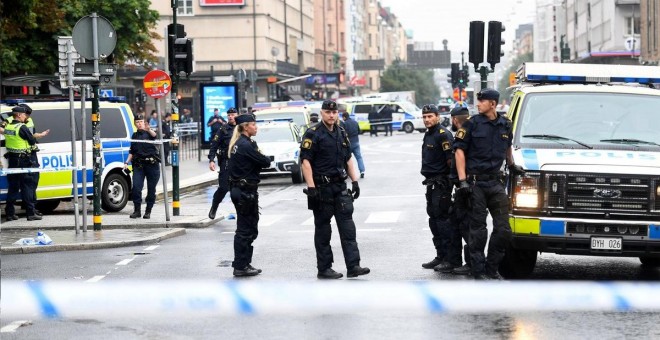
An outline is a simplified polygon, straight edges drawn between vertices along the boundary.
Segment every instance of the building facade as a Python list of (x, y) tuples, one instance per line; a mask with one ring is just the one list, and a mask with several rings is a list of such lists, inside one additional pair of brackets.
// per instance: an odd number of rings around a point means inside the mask
[(660, 0), (647, 0), (641, 1), (640, 16), (641, 23), (640, 30), (641, 61), (646, 64), (658, 65), (660, 62)]

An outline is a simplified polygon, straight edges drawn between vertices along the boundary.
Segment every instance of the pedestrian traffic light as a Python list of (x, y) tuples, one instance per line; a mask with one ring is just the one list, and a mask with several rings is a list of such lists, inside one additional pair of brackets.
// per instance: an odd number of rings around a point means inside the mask
[(501, 36), (505, 29), (501, 22), (495, 21), (489, 21), (488, 26), (488, 43), (487, 60), (490, 64), (492, 69), (494, 69), (496, 64), (500, 62), (500, 57), (504, 55), (501, 51), (501, 46), (505, 43)]
[(470, 24), (469, 54), (469, 62), (474, 64), (475, 71), (480, 63), (483, 62), (484, 46), (484, 29), (485, 25), (483, 21), (471, 21)]
[(174, 56), (176, 73), (185, 72), (188, 77), (193, 70), (193, 59), (192, 44), (192, 40), (187, 38), (176, 38), (174, 42)]
[(460, 76), (459, 63), (451, 63), (451, 74), (452, 84), (452, 88), (455, 88), (459, 86), (461, 77)]

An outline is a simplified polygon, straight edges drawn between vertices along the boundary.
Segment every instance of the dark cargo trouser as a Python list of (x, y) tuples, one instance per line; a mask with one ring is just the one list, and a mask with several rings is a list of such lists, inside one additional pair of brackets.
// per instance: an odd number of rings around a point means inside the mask
[[(466, 198), (460, 197), (461, 196), (456, 194), (450, 210), (449, 225), (449, 241), (450, 245), (448, 250), (447, 261), (456, 266), (460, 266), (462, 262), (461, 258), (463, 251), (462, 239), (468, 244), (469, 237), (469, 218)], [(465, 258), (465, 263), (470, 266), (469, 250), (466, 249)]]
[(233, 268), (242, 270), (251, 263), (254, 249), (252, 244), (258, 236), (259, 209), (258, 204), (258, 194), (256, 189), (242, 189), (236, 186), (232, 186), (230, 196), (236, 210), (237, 220), (237, 225), (234, 240), (234, 261), (231, 263)]
[(221, 157), (219, 164), (218, 187), (214, 193), (213, 198), (212, 204), (217, 205), (221, 203), (221, 202), (229, 191), (230, 190), (229, 185), (229, 172), (227, 164), (228, 162), (227, 158)]
[[(499, 265), (503, 258), (507, 247), (512, 237), (512, 232), (509, 224), (508, 215), (508, 197), (505, 191), (504, 185), (500, 182), (496, 181), (478, 182), (474, 185), (471, 198), (472, 206), (470, 213), (470, 236), (468, 244), (470, 249), (471, 261), (473, 275), (485, 274), (493, 274), (497, 272)], [(488, 238), (487, 223), (486, 221), (489, 210), (493, 220), (493, 230), (489, 244), (487, 257), (484, 256), (484, 250)]]
[(449, 209), (451, 202), (451, 187), (447, 180), (439, 184), (435, 183), (427, 186), (426, 195), (426, 210), (429, 217), (428, 222), (430, 230), (433, 236), (432, 240), (435, 248), (437, 258), (444, 260), (447, 255), (449, 244)]

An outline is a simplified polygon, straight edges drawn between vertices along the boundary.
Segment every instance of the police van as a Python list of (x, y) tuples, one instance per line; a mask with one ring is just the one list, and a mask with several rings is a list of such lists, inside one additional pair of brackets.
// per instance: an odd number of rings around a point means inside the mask
[(510, 222), (513, 233), (512, 242), (500, 267), (500, 274), (514, 279), (532, 274), (539, 252), (574, 255), (636, 257), (646, 266), (660, 266), (660, 134), (657, 129), (660, 124), (660, 91), (652, 85), (660, 83), (660, 68), (643, 66), (566, 64), (524, 63), (517, 74), (519, 84), (515, 87), (508, 115), (514, 121), (513, 154), (515, 163), (524, 167), (526, 174), (509, 178)]
[(393, 111), (392, 118), (392, 130), (397, 131), (403, 131), (407, 133), (411, 133), (416, 130), (421, 132), (426, 131), (423, 121), (421, 109), (414, 104), (406, 101), (395, 102), (377, 100), (373, 101), (347, 102), (350, 116), (357, 121), (361, 132), (370, 131), (370, 123), (368, 118), (369, 114), (373, 110), (379, 112), (383, 109), (385, 105), (390, 105)]
[[(31, 115), (38, 133), (50, 128), (50, 134), (38, 140), (38, 156), (41, 170), (37, 191), (37, 208), (43, 212), (49, 212), (57, 208), (59, 202), (73, 199), (73, 183), (72, 176), (73, 158), (71, 146), (70, 106), (68, 101), (58, 102), (30, 102), (20, 101), (29, 105), (33, 111)], [(101, 197), (102, 207), (105, 211), (114, 212), (122, 210), (128, 202), (131, 185), (131, 178), (123, 172), (123, 163), (128, 157), (130, 142), (117, 139), (130, 139), (135, 129), (133, 123), (133, 114), (128, 104), (102, 101), (100, 105), (101, 123), (100, 121), (102, 170), (101, 177)], [(92, 142), (91, 106), (89, 101), (86, 106), (86, 136), (87, 186), (85, 193), (90, 197), (93, 193)], [(81, 151), (81, 117), (80, 102), (75, 102), (76, 146), (78, 164), (82, 164)], [(0, 202), (5, 203), (7, 196), (7, 176), (0, 176)], [(78, 194), (82, 196), (82, 170), (77, 170)], [(11, 112), (11, 106), (0, 104), (0, 112)], [(1, 156), (2, 168), (7, 168), (7, 160)], [(0, 153), (5, 155), (4, 135)]]

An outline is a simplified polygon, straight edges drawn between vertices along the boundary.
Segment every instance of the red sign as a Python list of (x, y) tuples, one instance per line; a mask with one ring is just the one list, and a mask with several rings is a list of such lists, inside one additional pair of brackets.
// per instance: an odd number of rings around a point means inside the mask
[(245, 0), (200, 0), (200, 6), (245, 6)]
[(170, 93), (171, 88), (172, 84), (171, 80), (168, 74), (161, 70), (153, 70), (148, 72), (145, 76), (143, 80), (143, 86), (146, 94), (153, 98), (161, 98), (165, 96)]

